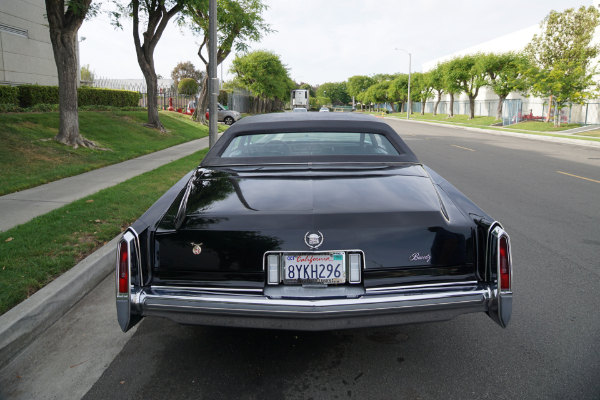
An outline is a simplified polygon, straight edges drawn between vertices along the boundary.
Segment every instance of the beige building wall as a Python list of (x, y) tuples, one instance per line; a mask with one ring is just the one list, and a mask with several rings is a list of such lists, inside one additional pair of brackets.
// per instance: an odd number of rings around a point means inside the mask
[(29, 84), (52, 85), (58, 85), (57, 71), (49, 34), (48, 21), (44, 18), (46, 13), (44, 0), (0, 0), (0, 84), (9, 85)]

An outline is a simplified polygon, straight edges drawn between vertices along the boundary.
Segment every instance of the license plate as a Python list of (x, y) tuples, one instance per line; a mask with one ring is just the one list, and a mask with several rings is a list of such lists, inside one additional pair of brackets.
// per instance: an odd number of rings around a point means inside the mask
[(345, 253), (330, 253), (328, 254), (304, 254), (284, 255), (284, 271), (283, 275), (285, 284), (321, 283), (330, 284), (346, 283)]

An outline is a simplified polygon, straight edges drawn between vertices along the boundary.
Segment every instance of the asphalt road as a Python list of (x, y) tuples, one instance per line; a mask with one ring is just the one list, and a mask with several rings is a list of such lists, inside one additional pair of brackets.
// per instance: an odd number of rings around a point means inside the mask
[(512, 319), (507, 329), (501, 329), (484, 314), (463, 315), (449, 322), (316, 333), (182, 326), (160, 319), (145, 319), (84, 397), (88, 399), (128, 398), (135, 399), (334, 399), (416, 399), (435, 398), (454, 399), (477, 398), (510, 399), (600, 399), (600, 393), (600, 166), (600, 150), (589, 148), (499, 136), (387, 119), (423, 162), (440, 174), (497, 220), (501, 221), (512, 237), (514, 264), (514, 298)]

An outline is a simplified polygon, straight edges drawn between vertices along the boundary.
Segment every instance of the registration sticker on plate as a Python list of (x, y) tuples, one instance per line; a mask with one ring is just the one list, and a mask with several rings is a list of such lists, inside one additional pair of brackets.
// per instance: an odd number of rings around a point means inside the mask
[(284, 261), (283, 268), (284, 283), (289, 284), (318, 283), (333, 284), (346, 283), (346, 274), (345, 253), (326, 253), (324, 254), (285, 254), (283, 257)]

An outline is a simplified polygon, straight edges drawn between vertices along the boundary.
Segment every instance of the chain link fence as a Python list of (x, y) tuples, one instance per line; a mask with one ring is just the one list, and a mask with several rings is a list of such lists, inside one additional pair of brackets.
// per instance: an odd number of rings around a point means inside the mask
[(253, 97), (249, 91), (241, 89), (237, 89), (228, 94), (227, 104), (222, 104), (230, 110), (236, 111), (242, 113), (248, 113), (252, 107)]
[[(556, 108), (548, 109), (548, 101), (537, 99), (510, 99), (503, 102), (502, 121), (503, 125), (511, 125), (518, 122), (535, 121), (544, 121), (548, 116), (549, 111), (550, 121), (554, 120)], [(591, 102), (583, 105), (574, 104), (566, 106), (558, 112), (561, 124), (568, 123), (586, 125), (600, 125), (600, 102)], [(499, 100), (475, 100), (474, 116), (483, 116), (496, 117), (498, 105)], [(454, 101), (453, 110), (454, 115), (470, 115), (470, 102), (466, 100)], [(450, 101), (441, 101), (438, 106), (437, 114), (450, 114)], [(412, 102), (412, 109), (414, 113), (420, 113), (424, 105), (420, 102)], [(435, 101), (427, 101), (425, 105), (425, 113), (432, 113), (435, 106)], [(392, 112), (392, 106), (388, 103), (373, 105), (374, 109), (380, 108)], [(399, 104), (395, 103), (393, 112), (398, 112)], [(403, 112), (407, 112), (407, 103), (402, 106)]]
[[(172, 108), (173, 110), (185, 113), (188, 109), (188, 105), (194, 105), (202, 88), (200, 85), (197, 92), (191, 92), (179, 91), (174, 85), (161, 83), (159, 79), (157, 90), (158, 91), (157, 102), (158, 108), (166, 110)], [(81, 82), (85, 85), (93, 87), (102, 88), (136, 91), (140, 94), (139, 107), (148, 107), (147, 88), (145, 82), (132, 82), (129, 80), (111, 79), (99, 77), (90, 82)], [(252, 106), (253, 97), (249, 91), (241, 89), (236, 89), (231, 92), (228, 92), (222, 105), (228, 109), (242, 113), (248, 113)]]

